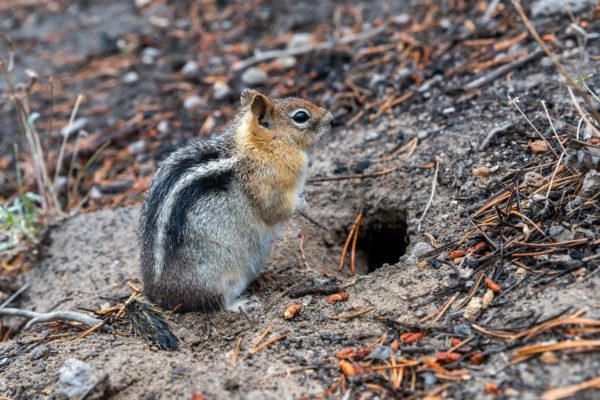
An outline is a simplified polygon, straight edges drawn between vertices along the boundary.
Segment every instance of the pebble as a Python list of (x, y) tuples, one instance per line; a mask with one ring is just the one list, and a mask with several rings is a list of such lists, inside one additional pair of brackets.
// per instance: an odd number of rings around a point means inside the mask
[(486, 309), (492, 304), (494, 297), (494, 293), (491, 289), (487, 289), (483, 297), (482, 304), (482, 309)]
[(231, 89), (227, 84), (227, 83), (220, 81), (218, 81), (214, 83), (213, 88), (213, 98), (216, 100), (221, 100), (227, 98), (232, 94), (232, 90)]
[(557, 14), (566, 15), (571, 11), (575, 14), (591, 9), (595, 4), (595, 0), (536, 0), (531, 5), (531, 13), (533, 17), (548, 16)]
[(435, 386), (438, 382), (437, 376), (436, 378), (435, 375), (430, 372), (426, 372), (421, 375), (424, 380), (425, 387), (431, 387)]
[(419, 140), (422, 140), (426, 138), (429, 134), (429, 132), (424, 130), (422, 130), (418, 132), (417, 136)]
[(199, 67), (196, 61), (189, 61), (182, 67), (181, 71), (185, 77), (191, 78), (198, 77), (199, 73)]
[(83, 118), (78, 118), (70, 125), (68, 125), (62, 128), (60, 132), (62, 136), (68, 136), (81, 130), (88, 124), (88, 120), (89, 119), (81, 117)]
[(469, 324), (461, 324), (453, 327), (453, 329), (454, 333), (458, 335), (471, 336), (472, 332), (471, 328)]
[(156, 128), (159, 133), (165, 135), (169, 133), (170, 129), (170, 124), (168, 120), (162, 120), (157, 124), (157, 128)]
[(371, 141), (378, 138), (379, 137), (379, 133), (371, 130), (371, 131), (368, 132), (365, 138), (366, 141)]
[(59, 383), (58, 388), (54, 394), (58, 398), (66, 398), (70, 400), (95, 399), (104, 398), (105, 393), (108, 388), (108, 376), (105, 374), (100, 374), (92, 368), (89, 364), (73, 358), (69, 358), (59, 370)]
[(255, 67), (251, 67), (246, 70), (241, 76), (242, 82), (248, 85), (253, 86), (262, 84), (266, 82), (268, 78), (268, 76), (265, 72), (260, 69)]
[(551, 237), (556, 241), (565, 241), (574, 239), (574, 234), (570, 231), (562, 226), (558, 225), (554, 225), (550, 227), (548, 232)]
[(443, 108), (442, 113), (448, 115), (446, 114), (451, 114), (455, 112), (456, 111), (455, 107), (448, 107), (444, 109)]
[(374, 73), (369, 81), (369, 86), (375, 86), (381, 83), (385, 83), (387, 79), (387, 78), (385, 75), (376, 73), (375, 74)]
[(368, 360), (377, 360), (386, 363), (394, 353), (394, 349), (388, 346), (382, 345), (377, 345), (373, 350), (366, 358)]
[(141, 59), (144, 64), (153, 64), (160, 55), (160, 50), (157, 49), (153, 47), (146, 47), (142, 52)]
[(140, 140), (130, 144), (128, 147), (128, 152), (131, 154), (137, 154), (141, 153), (145, 151), (147, 147), (147, 142), (144, 140)]
[(54, 183), (56, 190), (59, 192), (63, 191), (67, 186), (68, 180), (66, 176), (62, 175), (58, 177)]
[(558, 363), (558, 359), (554, 352), (548, 351), (546, 351), (541, 354), (540, 358), (543, 363), (548, 364), (554, 364)]
[(123, 82), (127, 84), (130, 84), (138, 82), (139, 78), (139, 75), (134, 71), (130, 71), (132, 72), (129, 72), (123, 76)]
[(574, 198), (574, 199), (567, 203), (566, 207), (565, 205), (565, 210), (569, 213), (573, 212), (574, 211), (582, 205), (583, 205), (584, 201), (584, 199), (580, 196), (578, 196)]
[(97, 186), (92, 186), (92, 187), (90, 190), (89, 195), (91, 199), (98, 201), (102, 199), (103, 195), (102, 193)]
[(195, 95), (195, 96), (188, 97), (184, 100), (183, 105), (186, 110), (191, 110), (197, 107), (202, 104), (202, 100), (203, 101), (201, 97)]
[(277, 62), (284, 68), (291, 68), (295, 66), (297, 62), (296, 58), (292, 56), (287, 56), (289, 57), (283, 57), (278, 59)]
[(585, 175), (583, 179), (580, 195), (585, 198), (590, 198), (597, 194), (600, 190), (600, 173), (594, 170), (589, 170)]
[(471, 299), (466, 307), (463, 315), (465, 319), (472, 321), (475, 320), (481, 311), (483, 306), (483, 302), (481, 298), (479, 297), (473, 297)]
[(295, 33), (292, 37), (288, 44), (287, 48), (293, 48), (305, 46), (309, 44), (310, 44), (311, 39), (311, 35), (308, 33)]
[(152, 0), (135, 0), (135, 5), (136, 7), (141, 8), (151, 3)]

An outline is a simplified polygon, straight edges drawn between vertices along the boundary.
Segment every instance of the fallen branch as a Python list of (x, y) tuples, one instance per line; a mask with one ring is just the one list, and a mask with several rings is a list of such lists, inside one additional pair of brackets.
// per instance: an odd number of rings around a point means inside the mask
[(417, 232), (419, 232), (421, 228), (421, 225), (433, 201), (436, 189), (438, 173), (439, 169), (439, 160), (436, 160), (435, 165), (435, 169), (433, 178), (432, 183), (431, 194), (429, 200), (423, 213), (417, 223)]
[(522, 20), (527, 29), (541, 48), (558, 70), (562, 76), (566, 79), (567, 83), (572, 87), (588, 106), (588, 110), (592, 115), (597, 123), (600, 123), (600, 114), (596, 109), (593, 103), (588, 95), (580, 86), (559, 61), (555, 55), (545, 43), (531, 22), (526, 15), (519, 0), (513, 0), (512, 3)]
[(5, 315), (29, 318), (31, 320), (25, 325), (24, 329), (29, 329), (33, 324), (57, 321), (61, 320), (64, 321), (71, 321), (80, 323), (92, 327), (104, 322), (102, 320), (80, 313), (69, 311), (60, 311), (45, 313), (37, 312), (14, 308), (0, 308), (0, 315)]
[(345, 37), (338, 40), (333, 40), (315, 44), (311, 44), (280, 50), (275, 50), (262, 52), (244, 60), (237, 62), (232, 67), (234, 71), (239, 71), (259, 63), (273, 59), (295, 56), (308, 53), (313, 51), (324, 50), (329, 50), (341, 45), (345, 45), (354, 42), (368, 39), (379, 34), (387, 28), (386, 23), (378, 27), (362, 33)]
[(530, 62), (542, 57), (544, 53), (540, 48), (538, 50), (522, 58), (504, 65), (494, 70), (489, 73), (474, 80), (468, 83), (462, 88), (456, 88), (466, 92), (483, 86), (505, 75), (511, 71), (527, 64)]

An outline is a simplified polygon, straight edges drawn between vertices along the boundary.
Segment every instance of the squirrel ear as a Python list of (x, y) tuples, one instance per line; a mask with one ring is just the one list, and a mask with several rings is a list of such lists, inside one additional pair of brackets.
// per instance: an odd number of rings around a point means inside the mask
[(252, 89), (244, 89), (240, 97), (242, 108), (250, 107), (250, 111), (257, 120), (259, 124), (265, 128), (269, 128), (271, 124), (271, 117), (272, 105), (270, 100), (264, 95)]
[(240, 98), (240, 101), (243, 108), (248, 107), (252, 102), (255, 96), (259, 94), (259, 92), (255, 90), (247, 88), (242, 91)]

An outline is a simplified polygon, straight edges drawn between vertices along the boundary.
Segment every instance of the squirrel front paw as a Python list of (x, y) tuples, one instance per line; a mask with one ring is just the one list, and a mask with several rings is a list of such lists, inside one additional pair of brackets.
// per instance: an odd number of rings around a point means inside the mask
[(262, 308), (262, 303), (258, 297), (251, 295), (253, 296), (238, 298), (227, 304), (225, 308), (230, 312), (243, 313), (247, 313)]
[(296, 211), (300, 213), (307, 212), (309, 207), (307, 202), (304, 196), (300, 196), (297, 204)]

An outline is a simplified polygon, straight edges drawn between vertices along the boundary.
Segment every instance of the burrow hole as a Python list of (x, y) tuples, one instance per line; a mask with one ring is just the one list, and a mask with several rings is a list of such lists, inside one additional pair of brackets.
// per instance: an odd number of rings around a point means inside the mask
[[(395, 264), (404, 255), (409, 243), (407, 232), (406, 212), (399, 210), (384, 210), (380, 209), (368, 210), (363, 211), (363, 219), (360, 225), (359, 234), (356, 246), (355, 265), (357, 274), (365, 275), (374, 271), (380, 268), (385, 264)], [(350, 248), (348, 252), (347, 265), (350, 261)], [(344, 242), (347, 237), (347, 230), (344, 237)]]

